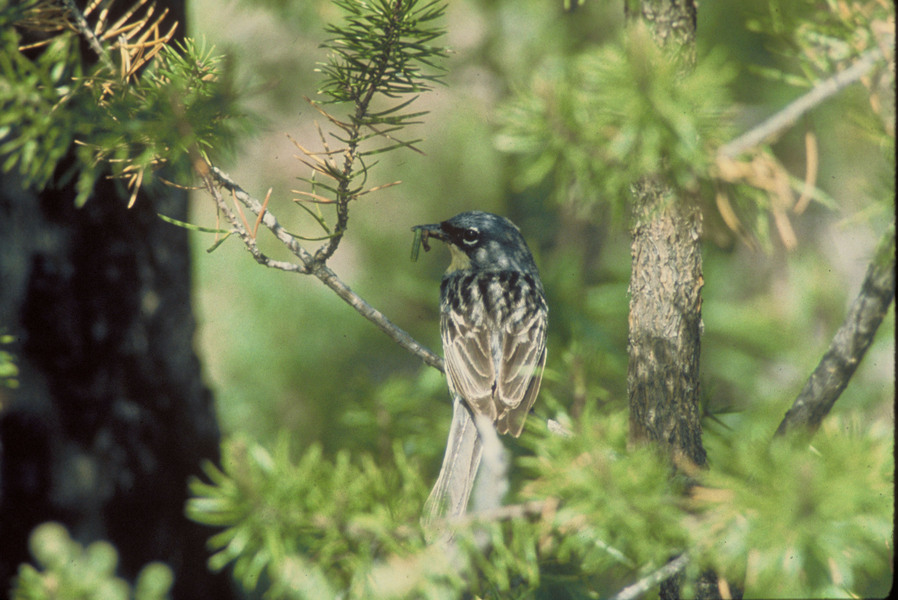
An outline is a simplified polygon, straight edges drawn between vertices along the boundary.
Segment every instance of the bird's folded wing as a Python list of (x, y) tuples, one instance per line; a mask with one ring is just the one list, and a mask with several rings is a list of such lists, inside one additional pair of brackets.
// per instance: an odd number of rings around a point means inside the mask
[(454, 312), (442, 314), (441, 321), (442, 342), (445, 356), (446, 373), (450, 390), (465, 399), (474, 410), (494, 420), (497, 416), (493, 398), (496, 375), (492, 349), (491, 333), (487, 328), (470, 326), (461, 316)]

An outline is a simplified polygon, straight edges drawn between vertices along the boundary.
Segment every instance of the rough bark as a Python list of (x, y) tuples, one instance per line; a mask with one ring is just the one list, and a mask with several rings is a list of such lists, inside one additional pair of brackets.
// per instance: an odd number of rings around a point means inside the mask
[(645, 179), (634, 185), (635, 220), (631, 250), (632, 266), (630, 290), (628, 392), (630, 405), (630, 437), (633, 442), (654, 442), (667, 450), (676, 462), (685, 458), (690, 463), (701, 466), (707, 462), (702, 444), (699, 402), (699, 359), (700, 355), (702, 264), (700, 243), (702, 220), (698, 207), (673, 199), (665, 185), (651, 179)]
[(895, 296), (895, 229), (893, 223), (884, 234), (866, 273), (859, 295), (852, 304), (842, 325), (837, 332), (831, 344), (777, 429), (776, 435), (781, 436), (793, 430), (802, 430), (813, 434), (844, 390), (870, 345)]
[(188, 477), (199, 472), (201, 460), (217, 458), (219, 437), (211, 395), (202, 382), (200, 366), (192, 347), (194, 327), (190, 301), (190, 264), (185, 232), (158, 220), (156, 210), (183, 220), (186, 215), (186, 196), (178, 191), (158, 199), (140, 198), (132, 210), (125, 209), (127, 200), (107, 181), (81, 210), (74, 208), (72, 189), (57, 190), (38, 196), (18, 189), (6, 180), (0, 198), (0, 241), (2, 245), (0, 323), (19, 340), (14, 349), (21, 370), (19, 388), (8, 392), (0, 417), (0, 587), (6, 588), (19, 563), (29, 559), (26, 540), (33, 526), (48, 520), (61, 520), (81, 542), (108, 538), (119, 550), (122, 573), (130, 578), (150, 560), (163, 560), (175, 570), (177, 598), (223, 597), (229, 597), (226, 578), (208, 573), (204, 543), (210, 532), (186, 520), (184, 513)]
[[(203, 382), (200, 365), (192, 347), (195, 325), (192, 313), (190, 262), (186, 231), (159, 220), (157, 212), (185, 220), (188, 201), (185, 192), (164, 188), (155, 197), (142, 193), (133, 209), (127, 209), (128, 193), (114, 181), (102, 180), (83, 209), (74, 207), (75, 190), (71, 186), (49, 187), (43, 192), (23, 189), (15, 176), (3, 173), (0, 182), (0, 327), (17, 338), (12, 348), (20, 370), (18, 390), (0, 390), (0, 596), (7, 593), (20, 563), (30, 560), (26, 539), (34, 526), (49, 520), (61, 521), (80, 543), (109, 539), (119, 550), (119, 574), (131, 580), (145, 563), (158, 559), (172, 566), (175, 577), (174, 599), (233, 598), (229, 575), (209, 573), (205, 543), (210, 531), (188, 521), (184, 515), (188, 477), (199, 472), (203, 459), (217, 459), (219, 435), (211, 394)], [(183, 24), (183, 1), (157, 2), (170, 7)]]
[[(706, 465), (706, 456), (702, 441), (699, 380), (699, 366), (701, 335), (701, 289), (703, 284), (701, 250), (702, 221), (700, 209), (688, 199), (677, 197), (677, 192), (664, 181), (662, 165), (658, 165), (658, 173), (648, 174), (633, 185), (633, 239), (631, 247), (632, 265), (630, 287), (628, 387), (631, 443), (653, 442), (669, 454), (675, 465)], [(626, 0), (625, 10), (629, 18), (638, 20), (647, 25), (655, 42), (664, 49), (679, 56), (684, 69), (694, 64), (697, 12), (694, 0)], [(709, 572), (700, 575), (694, 585), (697, 598), (719, 598), (716, 574)], [(680, 578), (674, 576), (661, 584), (660, 598), (674, 600), (680, 597)]]
[(638, 19), (650, 28), (655, 42), (662, 48), (668, 47), (688, 52), (690, 56), (694, 56), (694, 47), (697, 22), (697, 8), (694, 0), (626, 0), (625, 5), (625, 13), (628, 19)]

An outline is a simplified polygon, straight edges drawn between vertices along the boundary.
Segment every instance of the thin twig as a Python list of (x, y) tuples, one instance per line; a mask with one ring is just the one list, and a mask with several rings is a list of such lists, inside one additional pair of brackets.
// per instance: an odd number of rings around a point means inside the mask
[[(383, 51), (371, 61), (371, 70), (367, 75), (365, 86), (355, 101), (355, 112), (349, 129), (345, 129), (348, 135), (342, 170), (338, 178), (337, 203), (336, 207), (337, 219), (334, 229), (335, 236), (330, 239), (315, 252), (314, 260), (316, 264), (324, 264), (334, 253), (338, 247), (348, 224), (349, 212), (349, 203), (353, 198), (354, 193), (349, 187), (359, 154), (359, 145), (362, 140), (361, 129), (368, 124), (369, 107), (374, 95), (381, 91), (381, 85), (388, 72), (394, 54), (400, 51), (401, 46), (395, 43), (403, 34), (401, 3), (397, 3), (392, 6), (389, 22), (380, 33), (384, 42)], [(337, 124), (320, 106), (312, 105)], [(366, 167), (362, 164), (363, 172)]]
[(745, 151), (755, 147), (763, 141), (789, 127), (804, 114), (844, 88), (858, 81), (872, 69), (883, 57), (882, 51), (877, 47), (864, 54), (850, 67), (828, 79), (818, 83), (812, 89), (760, 124), (720, 148), (718, 154), (727, 158), (733, 158)]
[(679, 573), (687, 566), (691, 559), (688, 553), (683, 553), (660, 568), (634, 583), (622, 589), (615, 595), (610, 598), (610, 600), (633, 600), (644, 594), (662, 582)]
[[(299, 242), (296, 237), (285, 230), (270, 211), (263, 210), (263, 204), (247, 193), (228, 176), (215, 166), (209, 166), (207, 189), (213, 196), (217, 204), (257, 261), (266, 266), (315, 276), (364, 317), (370, 321), (402, 347), (420, 358), (426, 364), (443, 372), (443, 360), (391, 321), (382, 313), (370, 305), (347, 285), (327, 266), (314, 260), (312, 256)], [(265, 225), (285, 247), (299, 259), (301, 264), (273, 260), (260, 252), (249, 232), (244, 229), (222, 198), (215, 183), (226, 189), (247, 208), (261, 219), (261, 223)]]
[(87, 22), (84, 16), (75, 4), (73, 0), (63, 0), (64, 4), (71, 14), (75, 27), (79, 34), (83, 37), (90, 47), (99, 58), (105, 67), (114, 71), (115, 67), (113, 62)]
[(312, 270), (313, 274), (364, 317), (370, 321), (402, 347), (416, 355), (426, 364), (444, 372), (443, 359), (418, 342), (354, 292), (327, 266), (321, 265)]
[(255, 241), (248, 230), (239, 222), (236, 214), (228, 207), (210, 172), (201, 176), (204, 182), (206, 189), (212, 196), (218, 208), (219, 214), (224, 214), (231, 226), (232, 230), (238, 234), (251, 254), (258, 263), (268, 267), (289, 272), (305, 272), (304, 266), (286, 261), (281, 261), (272, 259), (260, 251)]

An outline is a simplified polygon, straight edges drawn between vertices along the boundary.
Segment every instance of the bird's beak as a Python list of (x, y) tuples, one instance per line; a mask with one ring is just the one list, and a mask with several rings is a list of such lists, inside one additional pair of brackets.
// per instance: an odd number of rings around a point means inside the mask
[(427, 224), (425, 225), (417, 225), (412, 227), (412, 231), (416, 233), (420, 232), (421, 236), (421, 242), (426, 252), (430, 250), (428, 241), (431, 237), (442, 241), (447, 242), (447, 238), (440, 224)]

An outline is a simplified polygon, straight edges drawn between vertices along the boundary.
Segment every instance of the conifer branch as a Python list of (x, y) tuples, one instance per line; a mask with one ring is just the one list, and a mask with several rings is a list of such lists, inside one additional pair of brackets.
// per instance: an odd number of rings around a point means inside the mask
[(687, 553), (683, 553), (660, 568), (634, 583), (620, 590), (618, 593), (611, 597), (611, 600), (633, 600), (641, 596), (664, 581), (675, 576), (684, 570), (691, 560), (691, 556)]
[[(283, 228), (271, 212), (263, 209), (263, 204), (244, 190), (226, 174), (213, 165), (209, 170), (206, 187), (215, 200), (217, 206), (240, 237), (256, 261), (265, 266), (291, 272), (314, 275), (348, 304), (402, 347), (420, 358), (426, 364), (443, 372), (443, 359), (421, 344), (357, 294), (328, 267), (315, 260), (294, 235)], [(301, 262), (295, 263), (274, 260), (259, 251), (254, 238), (222, 198), (217, 186), (225, 188), (257, 217), (257, 221), (266, 227)]]
[(76, 5), (73, 0), (62, 0), (68, 10), (74, 22), (74, 26), (76, 30), (84, 39), (93, 52), (96, 54), (105, 67), (110, 70), (114, 70), (114, 64), (107, 51), (89, 25), (84, 15)]
[[(330, 62), (321, 69), (327, 77), (321, 91), (330, 96), (332, 102), (350, 102), (355, 106), (348, 124), (337, 119), (316, 103), (311, 104), (346, 133), (342, 166), (323, 173), (336, 180), (335, 201), (337, 218), (333, 234), (314, 254), (313, 262), (323, 264), (336, 252), (348, 224), (350, 202), (365, 192), (362, 188), (353, 188), (352, 183), (361, 164), (361, 174), (367, 175), (360, 144), (371, 136), (365, 133), (365, 129), (394, 142), (394, 147), (407, 147), (420, 152), (412, 143), (395, 140), (389, 134), (411, 123), (411, 119), (424, 113), (404, 114), (396, 112), (408, 106), (416, 97), (384, 111), (372, 112), (371, 103), (378, 94), (392, 99), (403, 94), (429, 89), (429, 83), (438, 80), (439, 75), (426, 75), (420, 71), (419, 66), (435, 67), (433, 59), (444, 55), (444, 50), (427, 45), (443, 33), (439, 28), (430, 28), (427, 24), (443, 14), (445, 6), (433, 1), (419, 8), (417, 0), (381, 0), (367, 4), (341, 0), (336, 3), (347, 12), (346, 24), (329, 26), (327, 31), (335, 36), (323, 45), (332, 51)], [(387, 132), (378, 131), (377, 124), (395, 125)]]
[[(232, 229), (240, 237), (247, 249), (258, 263), (264, 266), (289, 272), (306, 272), (305, 266), (299, 264), (271, 259), (258, 248), (254, 235), (250, 232), (247, 224), (241, 222), (227, 204), (210, 173), (203, 177), (205, 187), (214, 200), (219, 212), (224, 214)], [(236, 197), (235, 188), (230, 188), (231, 193)], [(258, 210), (261, 214), (261, 203)]]
[(718, 155), (725, 158), (733, 158), (781, 132), (796, 122), (801, 116), (840, 91), (864, 77), (883, 57), (882, 51), (877, 47), (865, 53), (853, 64), (843, 71), (817, 84), (809, 91), (755, 127), (719, 148)]
[(776, 436), (782, 436), (795, 429), (805, 428), (811, 432), (815, 431), (844, 390), (870, 345), (894, 298), (896, 257), (895, 225), (893, 221), (881, 239), (866, 273), (860, 292), (850, 308), (843, 323), (835, 335), (828, 349), (806, 383), (776, 431)]
[[(405, 100), (387, 109), (373, 110), (372, 103), (378, 95), (391, 98), (428, 89), (432, 82), (438, 81), (439, 75), (422, 73), (421, 67), (436, 68), (432, 60), (444, 55), (444, 50), (428, 44), (443, 34), (441, 29), (430, 24), (445, 11), (445, 5), (433, 1), (420, 6), (418, 0), (379, 0), (369, 3), (340, 0), (336, 3), (348, 14), (346, 24), (329, 26), (328, 30), (334, 37), (323, 45), (332, 51), (329, 62), (321, 67), (327, 79), (320, 90), (334, 102), (349, 102), (354, 106), (349, 121), (338, 119), (318, 103), (309, 100), (310, 104), (342, 132), (336, 138), (346, 146), (332, 151), (319, 129), (325, 152), (316, 152), (291, 139), (302, 155), (296, 157), (313, 171), (313, 176), (305, 180), (313, 186), (313, 191), (293, 190), (306, 201), (336, 205), (336, 224), (332, 229), (321, 219), (315, 219), (327, 232), (326, 241), (313, 253), (303, 248), (299, 238), (283, 228), (273, 214), (218, 168), (200, 163), (197, 169), (214, 201), (256, 261), (268, 267), (315, 276), (358, 312), (400, 345), (422, 359), (424, 363), (443, 371), (443, 360), (411, 337), (349, 288), (326, 264), (338, 247), (349, 221), (349, 202), (366, 194), (395, 184), (366, 187), (367, 170), (363, 157), (374, 152), (406, 147), (420, 152), (413, 144), (391, 135), (423, 114), (403, 112), (418, 96)], [(228, 190), (236, 200), (257, 216), (256, 226), (263, 224), (299, 261), (295, 262), (276, 261), (259, 251), (254, 235), (228, 205), (218, 190), (218, 186)], [(379, 150), (363, 151), (360, 144), (372, 138), (385, 138), (391, 145)], [(315, 192), (317, 186), (333, 194), (332, 199)], [(315, 176), (329, 178), (328, 184), (315, 181)], [(342, 165), (336, 158), (342, 154)], [(361, 183), (354, 182), (361, 175)]]

